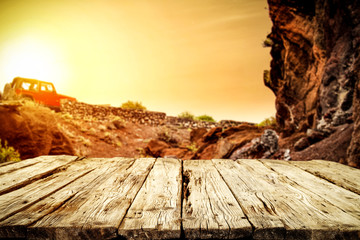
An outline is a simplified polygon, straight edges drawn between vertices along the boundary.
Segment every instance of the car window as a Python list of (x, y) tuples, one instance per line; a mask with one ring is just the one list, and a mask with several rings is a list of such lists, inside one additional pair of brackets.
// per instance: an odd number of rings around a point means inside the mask
[(29, 90), (31, 85), (31, 83), (27, 82), (23, 82), (21, 86), (24, 90)]
[(20, 88), (21, 88), (28, 91), (37, 91), (38, 87), (38, 83), (23, 81), (21, 84)]
[(50, 84), (45, 83), (41, 83), (40, 88), (41, 91), (53, 92), (53, 86)]
[(49, 92), (50, 91), (53, 92), (54, 90), (52, 85), (51, 84), (47, 84), (47, 88)]

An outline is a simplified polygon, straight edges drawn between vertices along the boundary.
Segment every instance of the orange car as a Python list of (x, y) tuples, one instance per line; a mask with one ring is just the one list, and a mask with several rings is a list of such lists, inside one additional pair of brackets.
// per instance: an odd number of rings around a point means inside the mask
[(59, 110), (60, 108), (60, 100), (66, 99), (72, 101), (76, 101), (76, 99), (68, 96), (62, 95), (57, 93), (54, 86), (51, 82), (40, 81), (40, 80), (16, 77), (11, 84), (11, 88), (15, 90), (16, 95), (20, 96), (22, 98), (29, 99), (54, 109)]

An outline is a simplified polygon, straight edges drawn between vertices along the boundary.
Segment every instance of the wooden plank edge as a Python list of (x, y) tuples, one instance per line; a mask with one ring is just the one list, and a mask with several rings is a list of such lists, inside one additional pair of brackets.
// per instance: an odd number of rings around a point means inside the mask
[[(132, 239), (183, 239), (183, 231), (181, 218), (182, 214), (182, 210), (180, 210), (180, 217), (179, 221), (180, 221), (179, 225), (180, 225), (179, 229), (173, 230), (166, 229), (162, 229), (161, 226), (156, 226), (158, 227), (155, 231), (153, 228), (147, 229), (142, 227), (140, 232), (139, 228), (133, 229), (122, 229), (120, 228), (132, 205), (137, 196), (147, 180), (155, 165), (158, 160), (164, 158), (156, 158), (141, 186), (134, 197), (118, 227), (117, 233), (119, 238)], [(183, 185), (183, 177), (182, 179), (183, 171), (183, 159), (170, 158), (179, 161), (181, 166), (180, 168), (181, 174), (180, 184)], [(182, 206), (182, 192), (180, 194), (180, 206)], [(182, 191), (182, 186), (180, 190)]]
[[(344, 228), (344, 226), (331, 227), (329, 226), (322, 226), (318, 228), (306, 229), (286, 229), (285, 239), (297, 240), (298, 239), (318, 239), (337, 240), (341, 239), (345, 240), (350, 239), (360, 239), (360, 226), (357, 227), (351, 226)], [(308, 173), (319, 179), (324, 180), (336, 186), (344, 189), (349, 190), (325, 178), (321, 177), (316, 174), (312, 172), (295, 165), (291, 162), (299, 162), (297, 161), (291, 161), (268, 159), (256, 159), (259, 161), (266, 167), (272, 171), (276, 172), (278, 174), (283, 175), (277, 171), (270, 166), (265, 163), (268, 162), (281, 162), (281, 164), (287, 165), (300, 170), (301, 171)], [(325, 160), (315, 160), (318, 161), (327, 161)], [(288, 180), (295, 182), (294, 180), (290, 179)], [(307, 162), (306, 160), (301, 162)]]
[(360, 239), (360, 229), (341, 229), (337, 228), (331, 229), (327, 228), (324, 228), (320, 229), (303, 229), (287, 230), (286, 233), (285, 239), (288, 240), (301, 240), (316, 239), (337, 240), (356, 240)]
[(0, 167), (7, 166), (5, 165), (10, 165), (16, 163), (16, 161), (10, 161), (6, 162), (0, 163)]
[[(29, 239), (93, 239), (116, 239), (119, 237), (117, 233), (118, 226), (110, 225), (94, 225), (70, 226), (38, 227), (34, 227), (39, 219), (26, 227), (26, 238)], [(108, 158), (110, 159), (127, 160), (132, 161), (127, 168), (128, 169), (132, 166), (137, 159), (132, 158), (120, 157)], [(77, 191), (65, 201), (52, 211), (53, 212), (60, 208), (73, 198), (75, 196), (79, 194), (79, 191)], [(93, 168), (85, 174), (76, 179), (67, 185), (72, 183), (88, 174), (99, 169)], [(90, 160), (101, 160), (107, 158), (84, 158), (79, 159), (81, 160), (85, 159)], [(106, 180), (110, 177), (105, 177), (105, 182)], [(116, 170), (110, 172), (111, 174)], [(114, 166), (110, 167), (114, 169)]]
[(23, 206), (15, 211), (14, 211), (10, 214), (3, 216), (0, 219), (0, 221), (2, 221), (17, 213), (18, 213), (34, 204), (50, 196), (56, 192), (60, 189), (65, 187), (78, 179), (89, 173), (95, 169), (91, 169), (83, 173), (67, 183), (63, 185), (62, 185), (56, 189), (55, 189), (47, 194), (39, 198), (35, 201), (28, 203), (24, 204), (24, 206)]
[[(0, 171), (0, 175), (6, 174), (25, 168), (29, 167), (42, 162), (47, 161), (52, 162), (50, 161), (55, 161), (57, 157), (64, 157), (69, 155), (42, 155), (44, 156), (33, 157), (35, 158), (30, 158), (19, 161), (15, 161), (7, 162), (0, 164)], [(10, 169), (13, 165), (15, 168), (14, 168), (4, 172), (4, 171), (5, 170), (1, 169), (2, 167), (6, 169), (6, 166), (10, 166)], [(19, 165), (17, 166), (15, 167), (15, 165)]]
[[(4, 225), (0, 226), (0, 239), (5, 238), (27, 238), (28, 233), (27, 235), (28, 227), (30, 226), (40, 219), (41, 218), (38, 219), (33, 221), (29, 224), (27, 225)], [(78, 193), (75, 192), (72, 194), (60, 204), (57, 205), (50, 209), (50, 211), (46, 214), (50, 214), (55, 211), (59, 208), (74, 196)]]
[[(343, 188), (356, 194), (360, 195), (360, 189), (350, 186), (347, 184), (343, 184), (325, 175), (320, 172), (314, 172), (307, 169), (296, 164), (296, 163), (301, 162), (308, 162), (308, 161), (289, 161), (290, 164), (307, 172), (317, 177), (325, 180), (331, 183)], [(330, 162), (331, 161), (317, 159), (309, 160), (309, 163), (310, 162), (314, 161), (315, 162), (322, 162), (322, 161), (326, 162)], [(351, 166), (345, 165), (343, 166), (348, 166), (348, 167), (352, 168)], [(338, 162), (333, 162), (336, 163)], [(342, 163), (337, 163), (340, 164)]]
[[(115, 231), (118, 237), (128, 239), (128, 238), (133, 239), (140, 239), (137, 237), (132, 238), (132, 236), (138, 235), (134, 232), (138, 230), (136, 229), (134, 229), (124, 230), (120, 228), (132, 205), (137, 196), (145, 183), (156, 162), (159, 158), (155, 158), (155, 159), (151, 167), (143, 181), (140, 188), (138, 190), (131, 202), (126, 210), (124, 215), (122, 219), (117, 227), (116, 231)], [(141, 158), (137, 159), (135, 161), (141, 160)], [(146, 238), (144, 239), (148, 239), (150, 238)]]
[[(252, 239), (253, 233), (252, 228), (232, 229), (227, 230), (229, 231), (224, 231), (224, 229), (210, 229), (202, 228), (200, 229), (186, 229), (185, 235), (183, 239), (195, 240), (196, 239)], [(275, 239), (273, 238), (267, 238), (270, 239)], [(200, 230), (200, 234), (199, 236), (199, 232)], [(260, 238), (263, 239), (265, 238)]]
[[(217, 167), (215, 163), (214, 165), (215, 167), (221, 177), (228, 187), (234, 197), (240, 206), (247, 220), (250, 224), (252, 228), (251, 231), (252, 239), (272, 240), (273, 239), (285, 239), (286, 232), (286, 228), (285, 226), (281, 227), (263, 228), (256, 228), (250, 219), (252, 219), (245, 213), (247, 212), (244, 208), (244, 207), (238, 199), (221, 173), (221, 172)], [(214, 159), (210, 160), (214, 163), (214, 161), (219, 160), (228, 161), (232, 161), (238, 164), (237, 161), (243, 159), (234, 159), (236, 160), (228, 159)], [(254, 159), (250, 159), (253, 160), (259, 161), (260, 160)], [(262, 201), (261, 199), (258, 200)]]
[[(231, 228), (227, 220), (225, 218), (226, 225), (225, 229), (219, 226), (218, 230), (214, 228), (209, 229), (205, 225), (203, 229), (200, 225), (200, 229), (190, 228), (184, 228), (181, 221), (181, 229), (184, 234), (184, 238), (189, 239), (236, 239), (251, 238), (253, 231), (253, 227), (243, 211), (244, 216), (241, 218), (248, 223), (248, 227), (236, 228)], [(188, 184), (190, 181), (189, 171), (184, 171), (184, 161), (182, 161), (182, 187), (181, 218), (183, 219), (183, 215), (184, 210), (183, 205), (188, 196), (189, 192), (188, 188)], [(238, 202), (236, 198), (225, 180), (216, 167), (212, 160), (204, 160), (210, 162), (212, 167), (214, 168), (229, 190), (235, 201)], [(203, 160), (184, 160), (189, 162), (194, 161), (205, 161)], [(243, 210), (240, 205), (241, 210)]]
[[(84, 157), (70, 156), (67, 157), (72, 157), (75, 159), (68, 161), (70, 162), (66, 163), (48, 171), (38, 174), (25, 180), (14, 185), (8, 187), (2, 190), (0, 190), (0, 195), (2, 195), (18, 189), (23, 187), (33, 182), (42, 178), (45, 178), (59, 171), (65, 167), (73, 162), (78, 161), (85, 159)], [(62, 155), (60, 156), (64, 156), (66, 155)]]
[[(40, 219), (44, 217), (45, 215), (50, 214), (58, 209), (65, 204), (70, 200), (76, 195), (78, 194), (78, 191), (69, 191), (72, 192), (68, 196), (46, 210), (44, 215), (36, 219), (34, 219), (30, 222), (26, 224), (21, 224), (7, 225), (0, 221), (0, 239), (5, 238), (26, 238), (28, 230), (28, 227), (30, 227), (34, 224)], [(57, 193), (60, 190), (67, 186), (72, 184), (85, 176), (87, 176), (96, 170), (96, 168), (91, 168), (70, 182), (54, 191), (28, 206), (24, 209), (30, 208), (52, 195)], [(11, 214), (10, 218), (3, 219), (8, 220), (12, 223), (11, 217), (17, 214), (23, 210), (15, 212), (15, 214)], [(80, 187), (83, 188), (84, 186)]]
[(120, 238), (131, 239), (185, 239), (181, 237), (181, 228), (180, 228), (176, 230), (164, 230), (158, 229), (154, 231), (154, 229), (147, 229), (141, 228), (140, 232), (139, 229), (133, 229), (121, 230), (121, 232), (118, 232)]
[(84, 239), (117, 239), (118, 237), (117, 232), (117, 228), (113, 226), (103, 226), (99, 227), (93, 226), (88, 228), (86, 227), (56, 227), (56, 229), (52, 229), (47, 227), (42, 228), (42, 227), (31, 229), (31, 231), (27, 231), (26, 239), (31, 239), (35, 240), (42, 239)]

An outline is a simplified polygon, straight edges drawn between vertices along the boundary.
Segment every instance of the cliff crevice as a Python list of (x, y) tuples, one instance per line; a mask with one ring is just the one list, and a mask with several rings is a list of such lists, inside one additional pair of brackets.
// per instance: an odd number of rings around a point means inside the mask
[(349, 164), (360, 165), (359, 143), (358, 141), (360, 132), (359, 127), (359, 94), (354, 90), (359, 87), (360, 57), (360, 1), (338, 0), (313, 0), (305, 1), (283, 0), (268, 0), (270, 17), (273, 23), (272, 31), (268, 36), (271, 41), (271, 54), (272, 58), (270, 76), (264, 83), (276, 94), (276, 118), (282, 130), (282, 136), (287, 137), (299, 132), (305, 132), (311, 129), (331, 133), (336, 126), (354, 122), (354, 130), (347, 157)]

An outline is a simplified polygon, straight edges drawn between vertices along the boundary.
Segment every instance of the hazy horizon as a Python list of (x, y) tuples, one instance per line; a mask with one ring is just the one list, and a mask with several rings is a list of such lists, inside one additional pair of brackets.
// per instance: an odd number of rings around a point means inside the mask
[(75, 97), (80, 101), (92, 104), (110, 104), (116, 107), (129, 100), (142, 102), (148, 110), (165, 112), (169, 115), (175, 116), (184, 111), (189, 111), (196, 115), (208, 114), (218, 120), (229, 119), (241, 121), (259, 122), (275, 113), (275, 98), (271, 90), (263, 85), (263, 70), (270, 68), (270, 48), (262, 48), (262, 42), (271, 30), (271, 23), (268, 13), (266, 0), (247, 1), (243, 0), (221, 0), (168, 1), (154, 0), (91, 1), (1, 0), (0, 5), (0, 20), (2, 24), (0, 31), (0, 90), (16, 76), (39, 79), (53, 82), (59, 93)]

